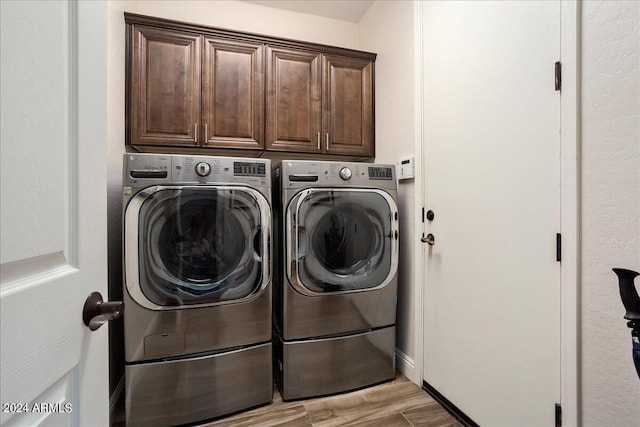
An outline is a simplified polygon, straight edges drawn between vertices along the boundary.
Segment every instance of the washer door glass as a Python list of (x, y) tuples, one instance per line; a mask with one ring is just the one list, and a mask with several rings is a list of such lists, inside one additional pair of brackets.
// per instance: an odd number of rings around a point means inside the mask
[(259, 290), (262, 282), (262, 255), (261, 210), (255, 198), (243, 190), (207, 188), (170, 188), (157, 191), (143, 202), (140, 208), (138, 253), (140, 270), (140, 287), (145, 297), (157, 305), (168, 306), (210, 303), (242, 299)]
[(392, 231), (394, 218), (388, 200), (378, 192), (363, 190), (335, 191), (328, 190), (315, 190), (308, 193), (298, 204), (294, 224), (294, 229), (297, 254), (295, 263), (300, 284), (313, 293), (338, 292), (364, 290), (381, 286), (394, 271), (393, 256), (397, 256), (392, 249), (392, 241), (395, 237)]

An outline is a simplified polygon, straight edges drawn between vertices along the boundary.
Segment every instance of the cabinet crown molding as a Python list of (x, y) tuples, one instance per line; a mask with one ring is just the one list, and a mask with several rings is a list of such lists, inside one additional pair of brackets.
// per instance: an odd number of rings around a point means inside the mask
[(132, 13), (128, 12), (124, 12), (125, 24), (142, 25), (169, 30), (176, 30), (220, 38), (239, 41), (260, 43), (276, 47), (303, 49), (326, 54), (340, 55), (372, 61), (375, 61), (377, 54), (369, 52), (321, 44), (271, 36), (214, 27), (203, 25)]

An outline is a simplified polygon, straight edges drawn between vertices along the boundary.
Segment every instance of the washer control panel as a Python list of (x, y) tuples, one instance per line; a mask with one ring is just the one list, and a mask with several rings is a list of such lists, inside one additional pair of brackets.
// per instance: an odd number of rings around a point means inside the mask
[(271, 187), (271, 162), (267, 159), (237, 158), (213, 156), (185, 155), (163, 155), (147, 153), (131, 153), (125, 154), (124, 177), (124, 185), (133, 185), (137, 187), (167, 183), (196, 183), (200, 184), (211, 183), (247, 184), (263, 188)]

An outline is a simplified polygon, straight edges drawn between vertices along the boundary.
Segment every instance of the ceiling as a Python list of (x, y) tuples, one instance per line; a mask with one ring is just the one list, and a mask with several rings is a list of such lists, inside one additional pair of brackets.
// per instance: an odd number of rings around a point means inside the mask
[(244, 0), (249, 2), (275, 8), (283, 9), (298, 12), (327, 17), (354, 23), (358, 23), (374, 2), (367, 0)]

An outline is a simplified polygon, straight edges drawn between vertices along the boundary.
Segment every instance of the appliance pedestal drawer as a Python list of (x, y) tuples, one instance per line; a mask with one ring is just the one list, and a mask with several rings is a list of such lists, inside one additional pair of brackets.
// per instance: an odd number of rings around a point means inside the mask
[(283, 342), (277, 335), (275, 340), (276, 364), (276, 378), (284, 401), (338, 393), (372, 385), (393, 379), (395, 375), (395, 325), (381, 329), (345, 336)]
[(271, 342), (250, 347), (205, 356), (165, 361), (127, 365), (125, 369), (126, 425), (131, 426), (143, 425), (150, 426), (170, 426), (196, 422), (217, 417), (271, 402), (273, 397), (272, 364), (272, 347)]

